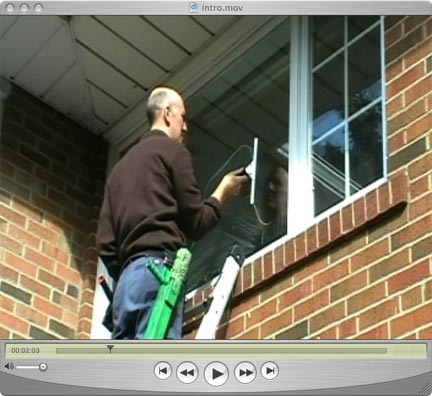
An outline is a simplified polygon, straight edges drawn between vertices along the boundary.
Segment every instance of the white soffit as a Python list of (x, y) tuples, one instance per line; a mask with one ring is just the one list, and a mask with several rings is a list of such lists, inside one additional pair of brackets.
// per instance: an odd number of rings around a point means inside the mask
[(0, 16), (1, 75), (41, 99), (95, 133), (100, 134), (110, 129), (113, 124), (127, 115), (129, 110), (145, 99), (148, 89), (162, 81), (166, 81), (204, 48), (208, 47), (213, 39), (238, 17), (230, 16), (78, 16), (69, 17), (48, 16)]

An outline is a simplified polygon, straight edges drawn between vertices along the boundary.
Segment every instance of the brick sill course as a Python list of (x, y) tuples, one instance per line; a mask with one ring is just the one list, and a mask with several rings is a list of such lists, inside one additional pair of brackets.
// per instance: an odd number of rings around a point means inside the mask
[[(403, 170), (390, 176), (387, 181), (364, 196), (349, 204), (270, 252), (241, 269), (230, 304), (234, 305), (259, 289), (271, 283), (276, 281), (276, 277), (301, 265), (318, 255), (353, 237), (366, 228), (381, 221), (399, 211), (404, 209), (408, 200), (408, 176)], [(185, 322), (184, 331), (189, 332), (194, 329), (202, 318), (204, 309), (204, 302), (213, 290), (211, 286), (207, 285), (191, 299), (186, 302)]]

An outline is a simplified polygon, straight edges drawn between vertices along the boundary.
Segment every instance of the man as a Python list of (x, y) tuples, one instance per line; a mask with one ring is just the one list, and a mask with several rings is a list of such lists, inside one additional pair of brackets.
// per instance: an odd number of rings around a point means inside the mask
[[(147, 267), (150, 262), (171, 267), (177, 250), (186, 245), (187, 239), (196, 240), (209, 231), (220, 219), (220, 206), (229, 198), (239, 194), (247, 179), (244, 175), (229, 174), (225, 176), (210, 198), (203, 201), (194, 175), (190, 153), (182, 143), (187, 130), (185, 105), (181, 97), (173, 88), (162, 86), (155, 88), (149, 95), (147, 110), (150, 130), (115, 166), (107, 182), (104, 200), (101, 210), (97, 235), (99, 254), (112, 277), (118, 281), (113, 298), (113, 339), (143, 339), (159, 286), (158, 282)], [(168, 334), (168, 338), (177, 339), (182, 338), (183, 299), (178, 307)]]

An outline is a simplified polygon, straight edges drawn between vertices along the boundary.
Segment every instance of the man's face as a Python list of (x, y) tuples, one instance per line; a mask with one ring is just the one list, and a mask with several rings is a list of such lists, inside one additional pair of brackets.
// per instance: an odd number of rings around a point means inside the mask
[(186, 114), (186, 110), (183, 101), (180, 97), (179, 100), (177, 100), (169, 106), (168, 110), (170, 114), (170, 118), (169, 119), (170, 123), (170, 127), (172, 134), (173, 138), (181, 142), (183, 142), (184, 137), (187, 132)]
[(269, 208), (277, 213), (283, 213), (286, 211), (287, 201), (288, 179), (288, 174), (286, 170), (279, 166), (272, 174), (272, 176), (267, 185), (268, 189), (268, 194), (267, 201)]

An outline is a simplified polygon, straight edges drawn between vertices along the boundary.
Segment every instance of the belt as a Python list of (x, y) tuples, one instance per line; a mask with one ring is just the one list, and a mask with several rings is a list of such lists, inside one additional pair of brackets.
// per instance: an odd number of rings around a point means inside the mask
[(143, 257), (155, 257), (161, 259), (166, 266), (171, 267), (172, 267), (173, 264), (175, 259), (176, 254), (170, 251), (164, 250), (145, 250), (133, 256), (129, 259), (129, 262), (138, 258)]

